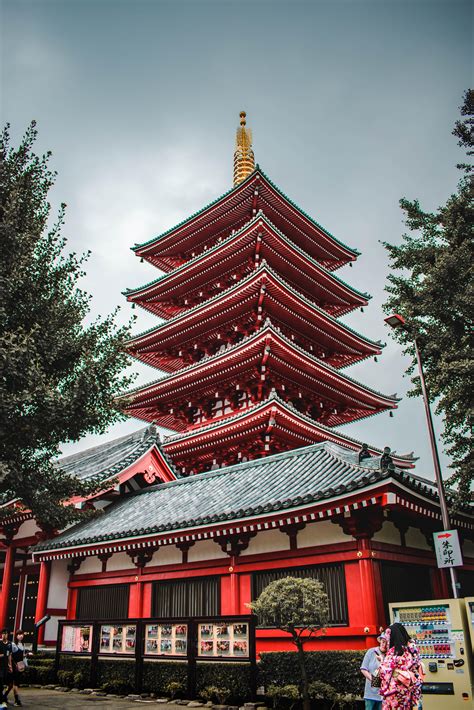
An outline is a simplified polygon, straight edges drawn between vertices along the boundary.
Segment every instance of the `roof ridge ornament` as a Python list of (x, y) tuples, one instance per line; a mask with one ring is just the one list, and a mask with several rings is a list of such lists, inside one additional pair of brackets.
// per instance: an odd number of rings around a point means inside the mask
[(238, 185), (254, 171), (255, 167), (255, 160), (252, 148), (252, 131), (246, 125), (246, 111), (240, 111), (240, 125), (237, 129), (236, 134), (236, 145), (234, 155), (234, 187)]

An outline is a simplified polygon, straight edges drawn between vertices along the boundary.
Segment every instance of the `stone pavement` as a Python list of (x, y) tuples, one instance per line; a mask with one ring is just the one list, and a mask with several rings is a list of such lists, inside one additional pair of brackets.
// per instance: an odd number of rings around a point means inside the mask
[[(165, 703), (150, 699), (132, 700), (117, 697), (89, 695), (51, 690), (30, 688), (21, 689), (20, 696), (24, 707), (29, 709), (38, 708), (45, 710), (67, 709), (96, 710), (137, 710), (141, 707), (168, 710), (184, 710), (184, 706), (171, 703)], [(205, 710), (210, 709), (200, 706)], [(9, 701), (13, 700), (9, 695)], [(96, 708), (91, 707), (95, 704)]]

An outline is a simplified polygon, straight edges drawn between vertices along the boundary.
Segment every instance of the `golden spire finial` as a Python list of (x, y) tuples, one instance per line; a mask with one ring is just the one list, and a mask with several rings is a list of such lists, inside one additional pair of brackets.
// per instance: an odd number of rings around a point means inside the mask
[(252, 148), (252, 133), (250, 129), (246, 127), (246, 111), (240, 111), (240, 127), (237, 128), (236, 137), (236, 146), (234, 154), (234, 186), (243, 181), (248, 175), (252, 173), (255, 167), (255, 160)]

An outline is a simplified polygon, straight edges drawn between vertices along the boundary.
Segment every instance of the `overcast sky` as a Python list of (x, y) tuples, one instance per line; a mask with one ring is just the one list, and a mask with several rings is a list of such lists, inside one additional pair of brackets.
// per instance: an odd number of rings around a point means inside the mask
[[(373, 295), (369, 308), (346, 317), (345, 321), (371, 338), (389, 343), (376, 364), (371, 360), (348, 369), (348, 374), (385, 393), (404, 395), (410, 383), (403, 373), (407, 363), (384, 327), (382, 306), (388, 268), (387, 255), (379, 241), (399, 242), (404, 229), (399, 197), (419, 198), (425, 209), (434, 210), (456, 189), (461, 152), (451, 134), (463, 93), (471, 81), (472, 23), (470, 3), (459, 0), (339, 0), (325, 1), (231, 0), (173, 0), (2, 0), (2, 122), (10, 121), (16, 143), (32, 118), (38, 120), (38, 151), (53, 150), (52, 164), (59, 174), (52, 196), (53, 204), (68, 203), (66, 230), (71, 250), (92, 250), (84, 286), (92, 295), (93, 315), (106, 314), (122, 303), (121, 319), (128, 320), (131, 312), (120, 291), (149, 281), (159, 275), (148, 263), (141, 264), (129, 249), (174, 225), (231, 188), (234, 139), (240, 109), (246, 109), (253, 133), (256, 159), (266, 173), (293, 200), (342, 241), (363, 252), (354, 268), (345, 267), (337, 273), (356, 287)], [(417, 472), (431, 477), (432, 465), (422, 402), (404, 397), (393, 419), (386, 414), (341, 428), (346, 433), (380, 447), (389, 445), (400, 453), (414, 450), (420, 458)], [(110, 428), (108, 439), (144, 426), (135, 419)], [(156, 377), (152, 369), (134, 364), (140, 385)], [(151, 315), (141, 310), (136, 327), (137, 333), (157, 322)], [(64, 447), (65, 452), (91, 445), (99, 439), (92, 436)]]

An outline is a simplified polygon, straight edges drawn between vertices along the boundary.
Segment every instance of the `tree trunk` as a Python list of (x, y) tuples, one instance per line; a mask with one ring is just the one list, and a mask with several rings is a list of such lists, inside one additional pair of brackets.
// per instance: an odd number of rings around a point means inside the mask
[(302, 687), (303, 710), (310, 710), (309, 684), (305, 660), (304, 648), (303, 647), (303, 642), (300, 638), (296, 638), (295, 642), (297, 649), (298, 658), (298, 662), (300, 667), (300, 672)]

